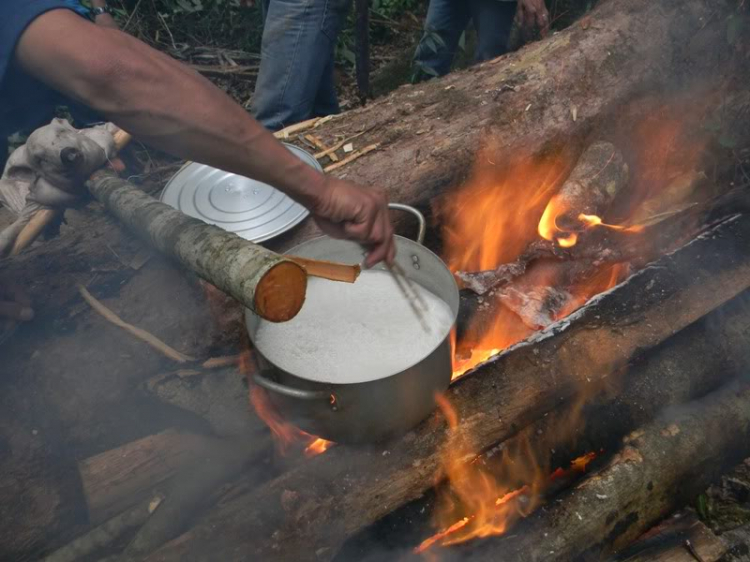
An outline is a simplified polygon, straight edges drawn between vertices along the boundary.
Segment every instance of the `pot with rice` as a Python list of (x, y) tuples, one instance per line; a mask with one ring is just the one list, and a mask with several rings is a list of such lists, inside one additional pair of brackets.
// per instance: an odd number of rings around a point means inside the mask
[[(397, 255), (396, 262), (409, 278), (423, 305), (421, 318), (416, 315), (394, 277), (382, 264), (363, 272), (354, 284), (338, 283), (316, 278), (309, 278), (306, 301), (299, 314), (290, 321), (276, 324), (262, 319), (250, 310), (246, 310), (246, 324), (262, 370), (254, 376), (256, 383), (266, 389), (273, 404), (285, 418), (304, 430), (332, 441), (350, 443), (377, 441), (408, 430), (426, 417), (435, 408), (435, 394), (446, 391), (452, 376), (450, 334), (458, 314), (459, 294), (453, 275), (437, 256), (422, 245), (425, 228), (424, 217), (414, 208), (393, 204), (392, 208), (408, 211), (418, 217), (421, 227), (416, 241), (396, 235)], [(290, 249), (288, 254), (306, 258), (356, 264), (362, 262), (363, 250), (357, 243), (322, 236)]]

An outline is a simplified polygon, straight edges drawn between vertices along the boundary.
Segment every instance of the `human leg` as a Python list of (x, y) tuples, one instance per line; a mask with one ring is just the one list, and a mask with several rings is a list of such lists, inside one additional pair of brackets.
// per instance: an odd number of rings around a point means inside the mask
[(429, 6), (425, 24), (425, 29), (416, 51), (414, 61), (416, 78), (434, 76), (442, 76), (449, 72), (460, 38), (468, 23), (471, 16), (467, 0), (431, 0)]
[(270, 0), (265, 15), (265, 22), (262, 42), (261, 65), (252, 106), (256, 118), (269, 129), (274, 130), (312, 117), (323, 80), (331, 80), (324, 89), (330, 97), (332, 85), (332, 66), (327, 76), (327, 67), (331, 65), (335, 40), (340, 24), (338, 20), (345, 11), (343, 6), (348, 6), (348, 0)]
[(488, 60), (499, 56), (507, 52), (510, 33), (517, 8), (517, 2), (500, 0), (470, 0), (473, 23), (477, 32), (478, 40), (475, 56), (477, 62)]

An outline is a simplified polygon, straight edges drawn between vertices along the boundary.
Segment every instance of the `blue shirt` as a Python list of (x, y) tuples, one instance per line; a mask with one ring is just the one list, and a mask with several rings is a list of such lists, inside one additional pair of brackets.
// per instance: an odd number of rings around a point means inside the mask
[[(75, 0), (0, 0), (0, 141), (17, 131), (36, 127), (52, 118), (55, 106), (66, 102), (61, 96), (22, 70), (14, 61), (15, 48), (24, 31), (33, 20), (48, 11), (61, 8), (73, 10), (83, 16), (88, 16), (90, 11)], [(64, 37), (58, 37), (56, 41), (63, 41)]]

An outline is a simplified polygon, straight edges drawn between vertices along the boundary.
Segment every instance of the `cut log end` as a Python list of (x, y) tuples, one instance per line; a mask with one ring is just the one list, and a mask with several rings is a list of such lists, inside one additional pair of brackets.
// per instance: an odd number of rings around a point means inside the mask
[(307, 275), (303, 267), (291, 261), (283, 261), (270, 268), (259, 282), (254, 295), (254, 310), (261, 317), (272, 322), (284, 322), (290, 320), (296, 316), (304, 303), (307, 285)]

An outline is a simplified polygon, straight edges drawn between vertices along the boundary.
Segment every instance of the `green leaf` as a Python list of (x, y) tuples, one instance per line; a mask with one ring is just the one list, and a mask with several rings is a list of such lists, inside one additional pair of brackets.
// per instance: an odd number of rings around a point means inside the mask
[(461, 34), (458, 45), (461, 50), (465, 52), (466, 50), (466, 33), (465, 31)]

